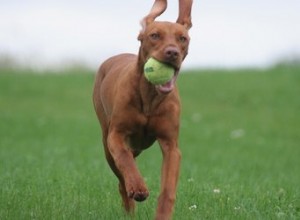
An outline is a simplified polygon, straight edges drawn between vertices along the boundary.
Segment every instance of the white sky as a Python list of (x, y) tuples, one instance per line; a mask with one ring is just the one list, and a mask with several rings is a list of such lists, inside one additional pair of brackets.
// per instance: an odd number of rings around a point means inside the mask
[[(71, 60), (83, 62), (89, 65), (96, 69), (103, 60), (113, 55), (124, 52), (137, 53), (139, 46), (137, 39), (140, 28), (139, 21), (149, 12), (154, 0), (112, 0), (108, 1), (96, 0), (0, 0), (0, 55), (11, 55), (23, 62), (27, 62), (39, 67), (46, 65), (58, 65)], [(300, 56), (300, 0), (194, 0), (192, 15), (193, 19), (193, 26), (190, 32), (191, 40), (189, 54), (186, 59), (184, 67), (228, 67), (251, 66), (265, 66), (271, 64), (278, 59), (285, 56)], [(169, 1), (167, 11), (158, 20), (176, 21), (177, 16), (177, 1)]]

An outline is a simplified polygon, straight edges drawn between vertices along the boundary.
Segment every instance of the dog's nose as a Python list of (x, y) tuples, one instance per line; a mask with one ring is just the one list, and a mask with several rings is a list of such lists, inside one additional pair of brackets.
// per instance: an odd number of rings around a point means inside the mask
[(179, 54), (179, 50), (175, 47), (174, 46), (170, 46), (166, 48), (165, 51), (165, 58), (168, 60), (175, 60), (177, 59)]

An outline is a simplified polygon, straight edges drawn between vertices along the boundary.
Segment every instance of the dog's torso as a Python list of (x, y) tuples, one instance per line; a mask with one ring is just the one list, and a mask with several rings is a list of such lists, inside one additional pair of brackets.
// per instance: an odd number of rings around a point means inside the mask
[(142, 74), (137, 68), (138, 56), (131, 54), (122, 54), (110, 58), (102, 64), (98, 73), (95, 87), (96, 91), (99, 95), (100, 99), (96, 99), (95, 107), (101, 109), (99, 116), (102, 125), (102, 129), (107, 129), (107, 133), (111, 129), (117, 129), (118, 132), (124, 134), (128, 145), (134, 153), (136, 155), (146, 148), (150, 147), (157, 138), (166, 135), (167, 131), (163, 129), (166, 125), (170, 131), (169, 123), (174, 129), (178, 129), (179, 123), (180, 102), (178, 92), (176, 88), (171, 92), (167, 94), (158, 94), (155, 89), (151, 89)]

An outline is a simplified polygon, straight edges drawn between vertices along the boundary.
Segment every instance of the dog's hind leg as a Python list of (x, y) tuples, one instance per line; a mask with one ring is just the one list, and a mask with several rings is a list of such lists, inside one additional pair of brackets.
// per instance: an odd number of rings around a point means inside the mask
[[(132, 214), (134, 213), (135, 205), (135, 203), (133, 199), (128, 197), (126, 190), (124, 181), (122, 176), (115, 165), (114, 161), (109, 151), (108, 151), (106, 146), (104, 146), (105, 151), (105, 155), (108, 163), (111, 169), (119, 180), (119, 190), (122, 200), (122, 204), (126, 212)], [(103, 141), (104, 145), (106, 144), (106, 141)]]
[(119, 191), (122, 198), (123, 206), (126, 212), (130, 214), (133, 214), (134, 212), (135, 207), (135, 203), (134, 199), (128, 197), (126, 190), (125, 184), (124, 181), (119, 179)]
[(103, 129), (102, 131), (103, 133), (103, 142), (105, 153), (106, 159), (111, 169), (119, 180), (119, 191), (122, 199), (122, 203), (124, 208), (126, 212), (132, 214), (134, 213), (135, 203), (133, 199), (128, 197), (125, 186), (123, 177), (117, 168), (111, 155), (107, 147), (107, 132), (104, 131), (107, 131)]

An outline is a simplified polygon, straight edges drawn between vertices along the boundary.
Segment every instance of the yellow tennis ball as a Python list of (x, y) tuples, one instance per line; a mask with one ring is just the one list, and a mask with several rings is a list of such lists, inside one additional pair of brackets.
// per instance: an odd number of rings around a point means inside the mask
[(174, 74), (174, 68), (171, 66), (167, 64), (160, 62), (153, 58), (149, 58), (147, 62), (145, 63), (144, 68), (144, 74), (147, 80), (153, 84), (158, 85), (162, 85), (168, 82), (173, 78)]

